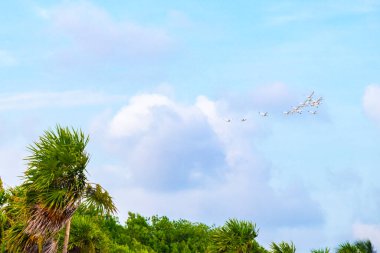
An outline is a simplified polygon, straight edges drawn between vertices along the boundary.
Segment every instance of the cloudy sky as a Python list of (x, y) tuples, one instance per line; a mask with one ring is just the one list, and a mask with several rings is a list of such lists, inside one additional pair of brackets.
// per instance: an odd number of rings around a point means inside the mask
[[(0, 2), (0, 174), (7, 186), (19, 185), (25, 166), (26, 148), (48, 129), (58, 124), (80, 128), (90, 135), (91, 141), (88, 147), (91, 159), (88, 169), (90, 181), (101, 183), (115, 197), (121, 221), (125, 220), (128, 211), (137, 212), (145, 216), (160, 215), (220, 225), (230, 217), (254, 221), (260, 229), (258, 240), (266, 247), (273, 241), (293, 241), (300, 251), (329, 246), (333, 248), (343, 242), (369, 238), (380, 249), (380, 187), (378, 181), (380, 177), (380, 3), (372, 0), (326, 1), (160, 1), (149, 0), (133, 1), (68, 1), (16, 0)], [(283, 112), (302, 101), (313, 91), (324, 99), (316, 115), (308, 114), (283, 116)], [(259, 117), (259, 111), (268, 111), (269, 117)]]

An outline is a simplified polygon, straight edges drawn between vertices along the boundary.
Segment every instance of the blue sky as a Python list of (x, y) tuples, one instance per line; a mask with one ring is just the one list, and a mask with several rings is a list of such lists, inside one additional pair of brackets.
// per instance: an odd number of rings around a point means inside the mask
[[(88, 148), (92, 158), (88, 169), (91, 180), (101, 183), (114, 196), (122, 221), (130, 210), (148, 216), (156, 214), (219, 225), (231, 217), (255, 221), (260, 229), (259, 241), (266, 247), (273, 241), (292, 240), (301, 251), (325, 246), (334, 247), (345, 240), (370, 239), (380, 248), (380, 208), (378, 178), (380, 127), (380, 4), (376, 1), (167, 1), (49, 1), (18, 0), (0, 2), (0, 174), (7, 186), (18, 184), (25, 167), (26, 148), (46, 130), (58, 124), (80, 128), (91, 136), (91, 141)], [(283, 116), (282, 112), (302, 101), (312, 91), (325, 98), (316, 115), (307, 114)], [(259, 117), (258, 111), (269, 111), (269, 117)]]

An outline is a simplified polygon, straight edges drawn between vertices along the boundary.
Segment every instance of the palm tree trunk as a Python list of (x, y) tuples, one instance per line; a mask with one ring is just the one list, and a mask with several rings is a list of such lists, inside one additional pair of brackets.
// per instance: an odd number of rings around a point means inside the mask
[(63, 248), (62, 253), (67, 253), (68, 251), (69, 236), (70, 234), (71, 218), (67, 221), (66, 225), (65, 234)]

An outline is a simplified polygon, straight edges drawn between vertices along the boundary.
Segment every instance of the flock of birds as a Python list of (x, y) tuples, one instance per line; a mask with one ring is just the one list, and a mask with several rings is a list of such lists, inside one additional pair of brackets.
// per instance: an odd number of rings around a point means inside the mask
[[(313, 108), (306, 111), (313, 115), (317, 114), (318, 111), (316, 110), (320, 105), (322, 103), (323, 97), (320, 97), (316, 99), (313, 98), (314, 94), (313, 90), (312, 93), (308, 96), (307, 96), (305, 100), (298, 105), (293, 107), (289, 110), (283, 112), (284, 115), (297, 114), (302, 114), (305, 109), (308, 108)], [(259, 115), (263, 117), (267, 117), (269, 116), (268, 112), (259, 112)], [(243, 118), (242, 117), (241, 122), (243, 122), (247, 121), (247, 118)], [(233, 120), (229, 119), (225, 119), (225, 121), (229, 123)]]

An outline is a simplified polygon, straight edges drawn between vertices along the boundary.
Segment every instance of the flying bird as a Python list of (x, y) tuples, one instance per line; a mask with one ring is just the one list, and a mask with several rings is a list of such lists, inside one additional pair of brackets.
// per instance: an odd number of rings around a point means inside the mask
[(231, 121), (231, 119), (225, 119), (226, 122), (230, 123)]
[(259, 112), (259, 115), (263, 117), (267, 117), (268, 116), (268, 112)]
[[(321, 103), (323, 99), (323, 97), (319, 97), (318, 99), (314, 99), (313, 97), (315, 93), (313, 91), (307, 96), (306, 96), (305, 100), (297, 105), (288, 110), (290, 111), (284, 111), (283, 114), (286, 115), (298, 113), (296, 114), (302, 114), (304, 109), (306, 111), (306, 108), (309, 107), (318, 108)], [(315, 110), (310, 110), (306, 112), (313, 114), (317, 114), (317, 111)], [(263, 117), (264, 115), (260, 113)]]
[(308, 97), (307, 95), (307, 100), (311, 100), (313, 95), (314, 95), (314, 91), (312, 91), (312, 92)]
[(242, 118), (241, 121), (244, 122), (248, 120), (246, 118)]
[(291, 113), (295, 113), (302, 114), (302, 112), (301, 107), (297, 106), (298, 107), (294, 107), (291, 111)]

